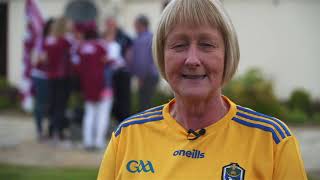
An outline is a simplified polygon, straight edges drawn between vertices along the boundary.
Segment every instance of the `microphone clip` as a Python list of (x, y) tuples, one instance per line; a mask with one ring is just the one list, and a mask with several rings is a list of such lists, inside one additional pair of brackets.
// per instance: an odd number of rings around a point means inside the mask
[[(187, 133), (188, 133), (187, 139), (190, 140), (196, 140), (197, 139), (201, 136), (203, 136), (206, 132), (206, 130), (202, 128), (202, 129), (199, 130), (199, 132), (197, 132), (191, 129), (189, 129)], [(193, 135), (195, 136), (191, 136), (191, 134)]]

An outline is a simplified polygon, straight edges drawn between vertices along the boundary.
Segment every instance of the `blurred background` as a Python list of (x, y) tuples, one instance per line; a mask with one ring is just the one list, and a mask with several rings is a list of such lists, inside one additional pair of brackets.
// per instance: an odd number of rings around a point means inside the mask
[[(92, 151), (84, 148), (81, 141), (81, 126), (84, 110), (82, 106), (85, 100), (81, 97), (81, 91), (72, 91), (68, 99), (65, 116), (68, 121), (66, 131), (66, 141), (61, 141), (58, 145), (47, 140), (39, 140), (33, 115), (35, 99), (34, 86), (32, 82), (32, 52), (36, 51), (37, 42), (42, 33), (45, 22), (51, 18), (57, 19), (63, 16), (69, 19), (73, 25), (73, 36), (78, 32), (85, 33), (86, 29), (94, 27), (95, 31), (99, 32), (100, 38), (108, 41), (108, 30), (112, 28), (107, 19), (113, 19), (119, 29), (134, 43), (137, 38), (136, 20), (141, 14), (148, 18), (150, 32), (154, 30), (162, 10), (167, 1), (162, 0), (14, 0), (0, 0), (0, 179), (95, 179), (103, 152), (99, 150)], [(239, 104), (279, 118), (287, 123), (299, 140), (304, 161), (309, 177), (313, 180), (320, 179), (320, 71), (320, 50), (319, 46), (320, 38), (320, 0), (221, 0), (230, 16), (237, 31), (240, 44), (241, 57), (238, 71), (234, 80), (224, 87), (224, 94)], [(139, 78), (130, 73), (129, 94), (130, 114), (139, 111), (138, 84)], [(172, 95), (166, 83), (160, 80), (151, 100), (152, 107), (169, 101)], [(121, 121), (114, 112), (110, 114), (111, 122), (106, 138), (106, 143), (111, 132)], [(126, 66), (130, 66), (131, 61), (129, 48), (128, 52), (121, 53), (122, 57), (126, 62)], [(46, 127), (50, 122), (44, 121)]]

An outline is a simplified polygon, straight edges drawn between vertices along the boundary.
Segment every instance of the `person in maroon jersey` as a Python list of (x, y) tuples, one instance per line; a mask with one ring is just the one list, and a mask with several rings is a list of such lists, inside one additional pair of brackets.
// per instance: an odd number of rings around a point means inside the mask
[(67, 104), (69, 93), (69, 79), (71, 63), (70, 58), (70, 53), (71, 43), (67, 40), (66, 35), (69, 29), (69, 20), (63, 17), (56, 19), (53, 25), (51, 30), (50, 35), (45, 38), (43, 46), (43, 54), (42, 56), (48, 67), (49, 91), (49, 111), (50, 129), (49, 136), (54, 138), (56, 140), (60, 140), (64, 139), (63, 130), (65, 123), (65, 112)]
[(43, 129), (42, 121), (46, 114), (48, 109), (48, 98), (47, 100), (49, 88), (48, 85), (48, 77), (47, 73), (48, 69), (47, 63), (43, 62), (43, 60), (39, 55), (41, 54), (42, 50), (41, 45), (42, 47), (43, 41), (48, 35), (51, 27), (55, 19), (51, 18), (50, 19), (46, 21), (43, 31), (42, 36), (42, 40), (38, 42), (36, 46), (35, 53), (33, 61), (33, 66), (31, 72), (31, 76), (33, 81), (34, 91), (35, 89), (34, 97), (35, 101), (34, 102), (34, 108), (33, 113), (35, 121), (37, 136), (37, 140), (41, 142), (45, 139), (45, 135)]
[(109, 126), (111, 108), (112, 106), (112, 89), (105, 85), (104, 72), (105, 64), (110, 62), (107, 58), (107, 53), (100, 41), (94, 40), (97, 38), (97, 34), (94, 30), (90, 30), (85, 33), (85, 40), (80, 46), (77, 51), (80, 60), (77, 68), (79, 72), (80, 82), (85, 101), (85, 112), (83, 124), (83, 142), (85, 149), (89, 150), (100, 149), (105, 148), (105, 140), (106, 132)]

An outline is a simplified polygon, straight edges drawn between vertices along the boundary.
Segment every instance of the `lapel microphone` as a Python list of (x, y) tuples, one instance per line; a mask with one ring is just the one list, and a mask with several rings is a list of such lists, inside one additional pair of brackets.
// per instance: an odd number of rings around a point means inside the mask
[[(207, 131), (203, 128), (198, 131), (200, 132), (197, 132), (191, 129), (189, 129), (187, 133), (188, 133), (187, 138), (189, 140), (195, 140), (199, 138), (199, 137), (204, 135), (206, 132)], [(191, 134), (193, 135), (195, 136), (191, 136)]]

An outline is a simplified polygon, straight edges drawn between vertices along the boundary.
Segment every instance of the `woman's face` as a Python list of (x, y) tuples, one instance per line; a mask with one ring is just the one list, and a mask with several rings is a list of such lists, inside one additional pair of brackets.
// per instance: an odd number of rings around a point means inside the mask
[(221, 88), (224, 68), (225, 48), (223, 37), (219, 30), (213, 27), (205, 25), (196, 27), (193, 26), (177, 25), (167, 36), (164, 49), (164, 56), (165, 72), (168, 82), (176, 95), (193, 99), (206, 99), (221, 93)]

